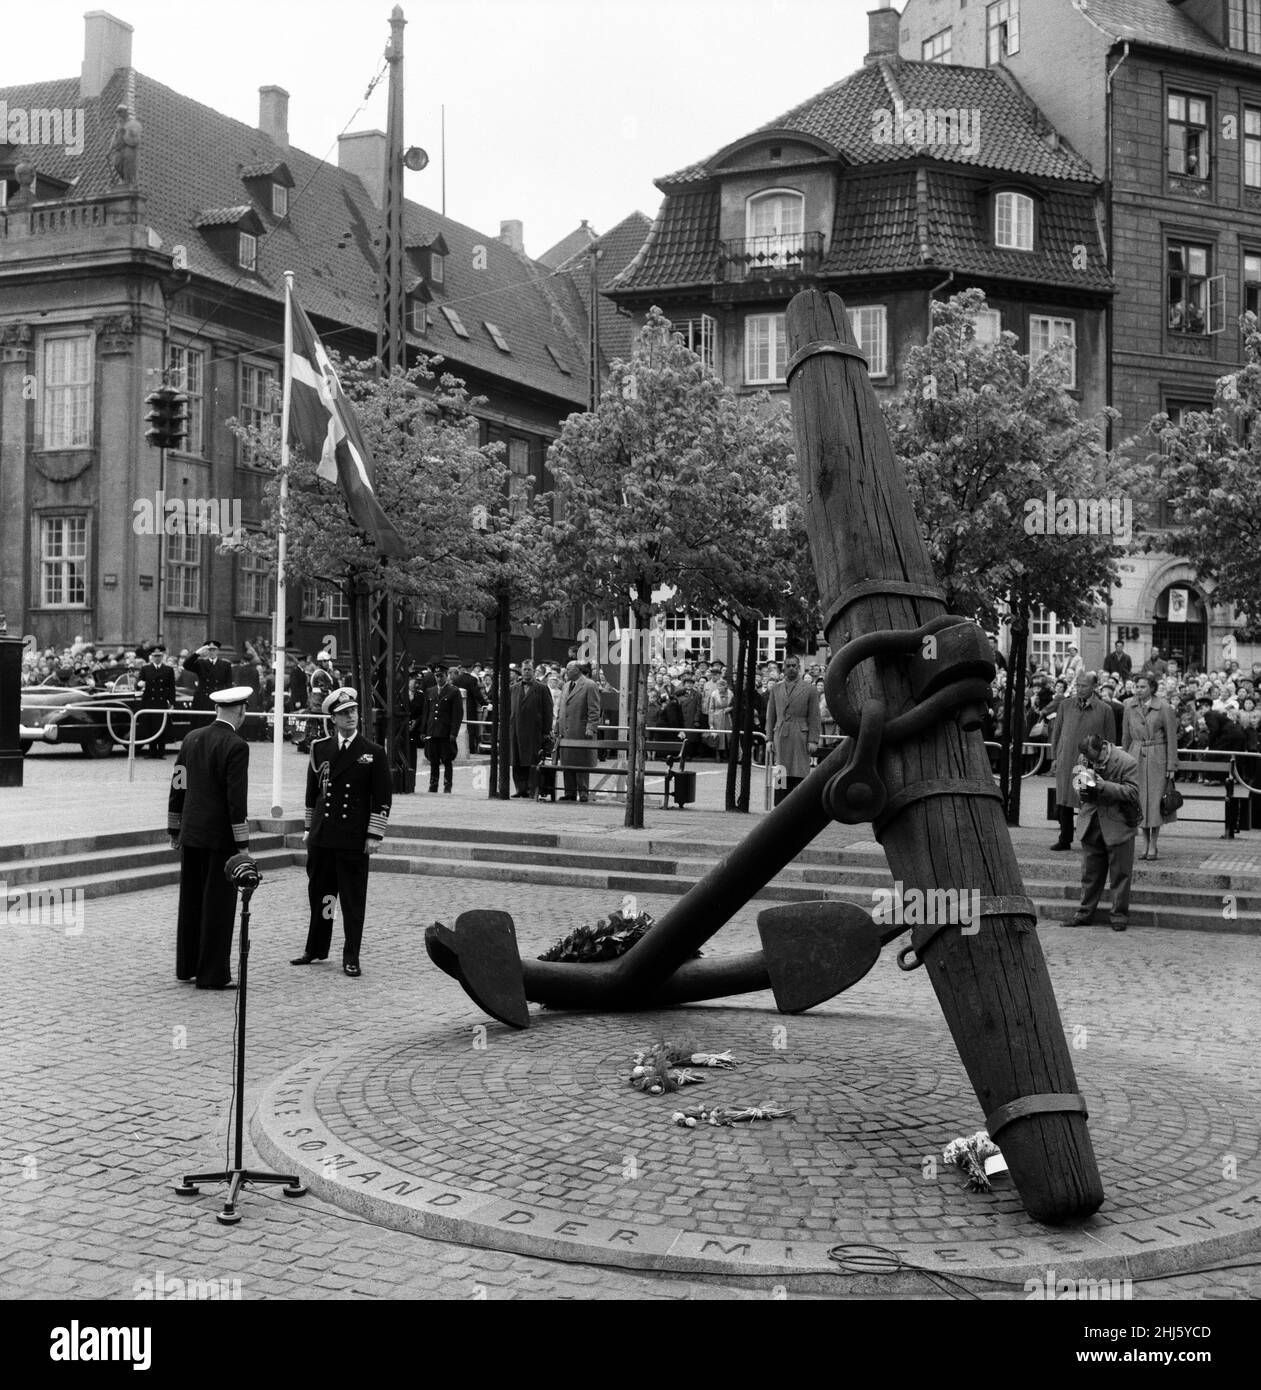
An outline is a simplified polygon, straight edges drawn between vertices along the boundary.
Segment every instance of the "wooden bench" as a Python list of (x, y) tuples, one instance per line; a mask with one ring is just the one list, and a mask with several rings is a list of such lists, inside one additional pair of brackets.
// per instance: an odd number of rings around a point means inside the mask
[[(627, 767), (610, 768), (600, 765), (580, 764), (567, 759), (568, 750), (592, 750), (615, 752), (624, 760), (629, 754), (630, 742), (624, 739), (602, 739), (595, 741), (572, 739), (559, 739), (553, 762), (540, 764), (538, 798), (555, 802), (559, 791), (560, 775), (567, 771), (588, 773), (590, 796), (603, 795), (624, 798), (630, 773)], [(674, 766), (674, 760), (682, 755), (682, 740), (648, 739), (646, 747), (646, 760), (661, 759), (665, 765), (655, 768), (645, 765), (645, 777), (663, 778), (663, 808), (668, 808), (673, 794), (680, 809), (696, 800), (696, 774)], [(603, 784), (611, 780), (617, 785), (611, 788)]]

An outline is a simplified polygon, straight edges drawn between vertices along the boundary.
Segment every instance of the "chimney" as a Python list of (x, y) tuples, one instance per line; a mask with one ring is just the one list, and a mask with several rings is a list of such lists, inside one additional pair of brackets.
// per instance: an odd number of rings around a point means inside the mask
[(117, 70), (131, 67), (133, 26), (122, 21), (103, 11), (92, 11), (85, 14), (85, 43), (80, 85), (80, 99), (86, 102), (98, 98)]
[(524, 256), (523, 229), (523, 221), (514, 219), (501, 221), (499, 239), (510, 247), (519, 255)]
[(869, 29), (869, 52), (865, 55), (864, 63), (870, 65), (883, 58), (898, 57), (900, 50), (900, 13), (890, 7), (889, 0), (885, 0), (880, 9), (868, 11)]
[(339, 136), (339, 168), (359, 177), (373, 202), (379, 208), (383, 207), (386, 147), (386, 134), (378, 129)]
[(288, 149), (289, 142), (287, 125), (289, 93), (281, 87), (272, 85), (259, 88), (259, 129), (283, 149)]

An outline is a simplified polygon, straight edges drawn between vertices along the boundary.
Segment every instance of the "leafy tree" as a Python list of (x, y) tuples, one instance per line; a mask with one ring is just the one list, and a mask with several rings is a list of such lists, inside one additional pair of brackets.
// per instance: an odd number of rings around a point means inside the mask
[[(678, 590), (677, 601), (688, 602), (687, 578), (720, 536), (713, 519), (723, 463), (734, 446), (729, 432), (735, 419), (723, 385), (682, 342), (659, 309), (653, 308), (636, 340), (629, 361), (614, 363), (596, 411), (571, 415), (549, 454), (549, 466), (565, 503), (563, 515), (551, 528), (556, 558), (553, 580), (559, 593), (615, 614), (632, 612), (638, 632), (648, 629), (655, 591)], [(630, 750), (626, 824), (642, 827), (648, 667), (636, 642), (630, 670)]]
[[(992, 629), (1001, 621), (1010, 624), (1013, 638), (1005, 696), (1002, 783), (1010, 821), (1018, 823), (1024, 692), (1030, 616), (1038, 608), (1053, 610), (1061, 619), (1079, 623), (1100, 618), (1110, 588), (1119, 585), (1118, 562), (1130, 540), (1134, 493), (1147, 471), (1107, 451), (1101, 422), (1080, 419), (1074, 399), (1064, 390), (1066, 363), (1062, 347), (1033, 363), (1017, 351), (1012, 333), (991, 346), (976, 341), (975, 316), (986, 307), (983, 292), (972, 288), (932, 307), (934, 324), (927, 343), (908, 354), (905, 393), (885, 408), (892, 444), (903, 465), (918, 518), (952, 611), (971, 616)], [(1088, 506), (1116, 499), (1116, 509)]]
[(1151, 426), (1162, 449), (1149, 460), (1159, 471), (1159, 491), (1172, 510), (1173, 528), (1161, 544), (1189, 558), (1202, 578), (1215, 581), (1214, 603), (1232, 603), (1238, 613), (1255, 622), (1261, 613), (1261, 465), (1261, 333), (1256, 316), (1248, 313), (1240, 321), (1245, 337), (1245, 365), (1238, 371), (1220, 378), (1212, 410), (1190, 413), (1175, 425), (1167, 414), (1156, 415)]
[[(483, 609), (491, 601), (490, 536), (481, 523), (488, 499), (502, 495), (506, 473), (493, 448), (479, 448), (474, 441), (473, 400), (456, 377), (440, 371), (441, 358), (424, 359), (411, 369), (377, 377), (373, 361), (340, 360), (330, 352), (376, 464), (375, 488), (382, 506), (409, 547), (407, 560), (385, 560), (351, 518), (340, 487), (317, 476), (318, 462), (291, 450), (283, 522), (286, 533), (286, 580), (320, 584), (344, 593), (355, 616), (354, 640), (362, 687), (368, 683), (368, 645), (358, 630), (356, 596), (386, 590), (421, 607), (443, 609)], [(282, 521), (279, 430), (236, 427), (236, 433), (244, 440), (256, 465), (272, 470), (263, 491), (263, 529), (246, 536), (241, 546), (276, 562), (278, 532)]]
[(732, 443), (711, 485), (708, 545), (697, 547), (693, 566), (682, 578), (687, 605), (724, 619), (737, 633), (737, 660), (733, 681), (733, 735), (728, 748), (726, 809), (749, 810), (757, 641), (761, 620), (772, 617), (784, 618), (792, 630), (815, 632), (818, 626), (818, 594), (801, 507), (789, 414), (765, 396), (740, 399), (729, 393), (722, 405), (728, 416), (723, 432)]

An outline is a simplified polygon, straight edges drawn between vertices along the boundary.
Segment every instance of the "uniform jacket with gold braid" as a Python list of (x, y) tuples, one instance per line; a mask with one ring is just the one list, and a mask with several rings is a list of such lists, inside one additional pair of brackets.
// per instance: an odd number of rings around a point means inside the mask
[(168, 801), (168, 833), (180, 840), (181, 847), (208, 849), (227, 853), (248, 848), (249, 830), (247, 811), (249, 746), (227, 721), (218, 719), (209, 724), (192, 730), (183, 738), (177, 758)]
[(314, 742), (308, 766), (305, 806), (305, 828), (311, 832), (310, 842), (322, 847), (363, 852), (366, 838), (383, 839), (392, 803), (392, 783), (386, 750), (357, 733), (346, 749), (339, 751), (337, 735)]

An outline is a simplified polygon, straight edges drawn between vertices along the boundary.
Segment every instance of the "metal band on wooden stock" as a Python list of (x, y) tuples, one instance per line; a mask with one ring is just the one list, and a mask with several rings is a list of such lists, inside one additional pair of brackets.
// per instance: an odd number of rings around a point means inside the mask
[(1084, 1097), (1075, 1093), (1043, 1093), (1018, 1098), (998, 1108), (987, 1117), (986, 1128), (991, 1140), (997, 1140), (998, 1133), (1012, 1121), (1038, 1114), (1077, 1113), (1087, 1118), (1088, 1110)]
[[(1031, 899), (1024, 895), (1001, 895), (981, 898), (976, 919), (978, 931), (980, 922), (987, 918), (1015, 916), (1028, 919), (1036, 925), (1038, 915)], [(930, 924), (920, 924), (912, 929), (911, 944), (903, 948), (897, 955), (898, 968), (908, 973), (922, 966), (925, 950), (939, 934), (948, 927), (964, 924), (945, 922)]]
[(959, 778), (937, 778), (908, 784), (891, 796), (879, 816), (872, 822), (874, 835), (878, 838), (887, 823), (907, 807), (920, 801), (941, 796), (972, 796), (1001, 800), (1001, 793), (996, 785), (975, 782)]
[(856, 346), (837, 341), (816, 341), (803, 345), (791, 358), (786, 369), (785, 382), (790, 381), (795, 370), (809, 358), (820, 355), (838, 355), (856, 358), (866, 366), (869, 365), (869, 358)]
[(944, 604), (946, 600), (944, 592), (934, 587), (908, 581), (884, 579), (863, 581), (846, 590), (828, 609), (821, 628), (826, 634), (831, 626), (848, 607), (864, 597), (908, 597), (939, 601)]

